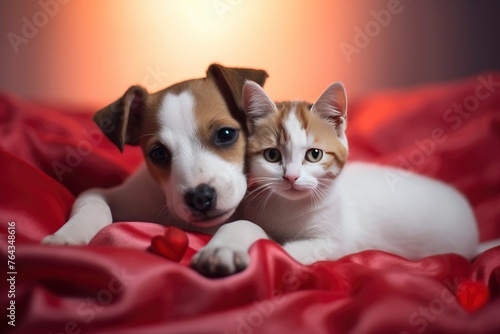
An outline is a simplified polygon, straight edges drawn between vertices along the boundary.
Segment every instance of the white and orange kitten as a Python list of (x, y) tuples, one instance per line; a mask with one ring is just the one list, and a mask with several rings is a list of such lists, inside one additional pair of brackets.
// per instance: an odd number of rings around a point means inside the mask
[(335, 260), (345, 255), (369, 249), (385, 251), (411, 259), (417, 259), (434, 254), (455, 253), (471, 258), (476, 254), (478, 246), (478, 230), (472, 209), (466, 199), (457, 191), (444, 183), (409, 172), (403, 182), (394, 187), (385, 177), (396, 169), (367, 163), (347, 162), (348, 145), (345, 133), (347, 122), (347, 100), (343, 85), (339, 83), (331, 84), (312, 106), (305, 102), (288, 102), (274, 103), (260, 86), (252, 82), (246, 82), (243, 91), (249, 134), (247, 151), (248, 155), (250, 192), (241, 203), (241, 216), (244, 220), (224, 225), (208, 245), (195, 257), (194, 262), (204, 272), (215, 275), (235, 272), (247, 266), (248, 257), (245, 253), (253, 240), (268, 237), (281, 244), (292, 257), (305, 264), (321, 260)]

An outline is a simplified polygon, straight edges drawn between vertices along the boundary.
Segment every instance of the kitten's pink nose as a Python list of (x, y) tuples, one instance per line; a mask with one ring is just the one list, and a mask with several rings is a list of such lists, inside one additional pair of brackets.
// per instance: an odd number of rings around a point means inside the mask
[(293, 185), (299, 177), (299, 175), (295, 174), (286, 174), (282, 177), (286, 179)]

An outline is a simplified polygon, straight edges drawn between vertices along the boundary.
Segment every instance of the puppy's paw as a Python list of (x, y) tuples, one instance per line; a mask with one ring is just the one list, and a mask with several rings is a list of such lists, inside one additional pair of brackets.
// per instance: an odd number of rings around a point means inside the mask
[(204, 247), (194, 256), (191, 262), (191, 266), (200, 273), (208, 277), (222, 277), (232, 275), (245, 269), (249, 263), (249, 256), (247, 252), (242, 250), (236, 250), (226, 247)]
[(88, 244), (88, 242), (82, 238), (75, 237), (62, 234), (57, 234), (57, 233), (48, 236), (42, 239), (41, 244), (52, 245), (84, 245)]

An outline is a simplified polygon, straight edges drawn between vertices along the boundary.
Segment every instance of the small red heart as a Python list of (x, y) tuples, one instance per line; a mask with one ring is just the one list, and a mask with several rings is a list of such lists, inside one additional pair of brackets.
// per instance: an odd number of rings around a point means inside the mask
[(168, 227), (163, 235), (158, 235), (153, 237), (151, 241), (151, 250), (155, 253), (173, 261), (178, 262), (182, 259), (188, 247), (188, 238), (186, 232), (178, 228), (174, 227)]
[(457, 291), (457, 295), (459, 302), (462, 306), (462, 307), (468, 311), (473, 311), (479, 308), (487, 302), (489, 298), (489, 291), (488, 287), (484, 283), (480, 281), (466, 280), (459, 285)]

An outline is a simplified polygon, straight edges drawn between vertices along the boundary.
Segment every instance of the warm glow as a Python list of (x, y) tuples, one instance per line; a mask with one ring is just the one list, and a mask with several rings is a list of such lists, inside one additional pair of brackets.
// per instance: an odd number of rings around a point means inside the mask
[[(18, 56), (9, 51), (6, 55), (19, 65), (17, 73), (24, 73), (28, 62), (32, 71), (21, 76), (30, 83), (18, 82), (28, 97), (43, 101), (98, 106), (117, 98), (129, 85), (139, 83), (156, 90), (182, 80), (202, 76), (209, 63), (218, 62), (226, 65), (265, 68), (271, 75), (266, 88), (272, 96), (278, 99), (292, 98), (313, 99), (333, 80), (347, 80), (346, 65), (337, 46), (339, 35), (334, 32), (349, 18), (329, 1), (325, 1), (205, 0), (166, 1), (162, 0), (136, 1), (109, 0), (105, 1), (73, 1), (61, 6), (58, 12), (28, 45), (22, 45)], [(22, 23), (15, 15), (30, 17), (41, 8), (34, 2), (30, 7), (19, 7), (10, 22), (13, 31), (20, 30)]]
[[(379, 27), (379, 32), (348, 61), (340, 46), (343, 43), (354, 43), (357, 28), (363, 29), (374, 20), (372, 12), (387, 9), (387, 1), (363, 2), (351, 2), (336, 0), (297, 1), (275, 0), (107, 0), (103, 1), (69, 1), (58, 6), (57, 10), (32, 38), (28, 38), (16, 54), (6, 37), (0, 50), (2, 74), (0, 81), (1, 89), (14, 91), (26, 98), (39, 101), (81, 107), (100, 107), (114, 100), (133, 84), (142, 84), (154, 91), (179, 81), (202, 76), (210, 63), (217, 62), (231, 66), (263, 68), (271, 75), (265, 88), (274, 99), (304, 99), (312, 101), (333, 81), (343, 81), (351, 98), (378, 88), (384, 83), (404, 75), (420, 76), (423, 70), (413, 65), (411, 49), (416, 41), (397, 34), (399, 27), (406, 23), (404, 15), (411, 18), (413, 2), (403, 2), (401, 14), (393, 15), (389, 27)], [(28, 2), (12, 2), (8, 5), (0, 5), (0, 9), (8, 9), (8, 15), (2, 14), (2, 31), (5, 37), (10, 32), (21, 34), (24, 17), (33, 22), (33, 16), (43, 12), (40, 2), (55, 3), (63, 0), (41, 0)], [(424, 68), (431, 74), (444, 67), (441, 61), (433, 66), (428, 65)], [(422, 39), (433, 37), (424, 34)], [(432, 52), (436, 53), (437, 47), (433, 46)], [(429, 28), (430, 35), (436, 34)]]

